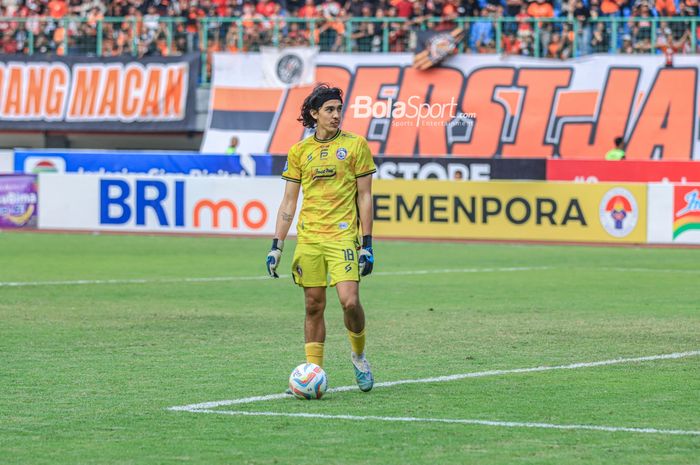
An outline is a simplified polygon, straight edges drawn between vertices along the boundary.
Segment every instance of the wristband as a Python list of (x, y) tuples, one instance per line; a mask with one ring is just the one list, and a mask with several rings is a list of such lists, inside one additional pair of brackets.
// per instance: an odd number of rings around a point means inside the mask
[(272, 250), (278, 249), (278, 250), (282, 251), (284, 246), (284, 241), (276, 238), (275, 237), (272, 241)]
[(372, 246), (372, 235), (364, 235), (362, 239), (362, 248), (371, 248)]

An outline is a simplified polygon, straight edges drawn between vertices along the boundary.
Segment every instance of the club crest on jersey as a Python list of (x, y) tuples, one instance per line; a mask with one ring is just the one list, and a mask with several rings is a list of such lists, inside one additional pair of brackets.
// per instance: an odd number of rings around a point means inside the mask
[(347, 156), (347, 151), (346, 149), (341, 147), (336, 151), (336, 155), (337, 159), (342, 161), (343, 159), (344, 161)]

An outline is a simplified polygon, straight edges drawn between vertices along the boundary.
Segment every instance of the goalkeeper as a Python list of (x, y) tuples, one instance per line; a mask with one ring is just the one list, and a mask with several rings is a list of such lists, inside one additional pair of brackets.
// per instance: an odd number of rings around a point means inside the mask
[(340, 125), (343, 101), (341, 89), (320, 83), (303, 102), (298, 120), (307, 128), (315, 128), (315, 133), (290, 148), (282, 176), (286, 183), (284, 195), (277, 215), (275, 234), (266, 264), (269, 275), (276, 278), (286, 238), (294, 217), (300, 190), (304, 193), (297, 224), (297, 244), (292, 261), (292, 276), (295, 283), (304, 289), (306, 314), (304, 327), (306, 361), (322, 366), (326, 333), (324, 315), (326, 304), (326, 287), (335, 287), (344, 315), (344, 320), (352, 350), (351, 357), (358, 386), (363, 391), (372, 390), (373, 378), (365, 353), (365, 314), (359, 298), (359, 280), (372, 272), (374, 260), (372, 248), (372, 198), (371, 191), (372, 175), (376, 170), (367, 142), (363, 137), (341, 130)]

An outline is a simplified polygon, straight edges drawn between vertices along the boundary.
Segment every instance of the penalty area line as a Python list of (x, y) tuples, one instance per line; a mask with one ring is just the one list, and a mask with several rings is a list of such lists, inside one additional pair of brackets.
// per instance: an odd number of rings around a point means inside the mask
[(533, 422), (496, 421), (472, 419), (454, 419), (407, 417), (373, 416), (340, 415), (305, 413), (292, 413), (270, 412), (266, 411), (258, 412), (197, 409), (189, 412), (239, 416), (295, 417), (300, 418), (359, 421), (374, 421), (420, 423), (432, 423), (455, 424), (515, 428), (535, 428), (565, 430), (581, 430), (649, 434), (695, 436), (700, 436), (700, 431), (684, 430), (611, 426), (576, 424), (557, 424)]
[[(596, 431), (617, 433), (622, 432), (627, 433), (690, 436), (700, 436), (700, 431), (675, 429), (576, 424), (557, 424), (537, 422), (493, 421), (492, 420), (375, 416), (338, 415), (314, 413), (290, 413), (261, 411), (213, 410), (214, 407), (245, 404), (290, 398), (286, 393), (261, 396), (171, 407), (167, 410), (235, 416), (253, 416), (307, 418), (354, 421), (381, 421), (390, 422), (454, 424), (516, 428), (535, 428), (559, 430)], [(375, 388), (380, 387), (389, 387), (403, 384), (444, 382), (462, 379), (510, 374), (540, 372), (555, 370), (574, 369), (629, 363), (677, 359), (700, 355), (700, 350), (631, 358), (621, 358), (592, 362), (586, 362), (555, 366), (543, 366), (505, 370), (493, 370), (430, 378), (401, 380), (374, 384)], [(356, 390), (358, 386), (342, 386), (328, 390), (328, 392), (339, 392)]]
[[(630, 363), (635, 363), (662, 360), (670, 360), (696, 356), (700, 356), (700, 350), (630, 358), (619, 358), (600, 361), (574, 363), (565, 365), (549, 366), (540, 366), (534, 367), (484, 371), (427, 378), (399, 380), (375, 383), (373, 388), (381, 388), (407, 384), (436, 383), (454, 381), (463, 379), (525, 373), (543, 372), (557, 370), (569, 370)], [(208, 402), (171, 407), (167, 409), (174, 411), (182, 411), (195, 412), (224, 406), (246, 404), (282, 399), (290, 397), (285, 393)], [(351, 391), (359, 389), (354, 385), (349, 385), (329, 389), (328, 393)]]

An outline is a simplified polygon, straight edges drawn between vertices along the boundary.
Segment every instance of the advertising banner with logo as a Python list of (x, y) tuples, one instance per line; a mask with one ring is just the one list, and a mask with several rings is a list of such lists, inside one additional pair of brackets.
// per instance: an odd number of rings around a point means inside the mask
[(649, 184), (649, 232), (648, 237), (650, 243), (683, 244), (700, 244), (700, 184)]
[(195, 100), (199, 53), (173, 57), (143, 57), (137, 61), (131, 57), (37, 56), (0, 56), (0, 130), (34, 130), (124, 131), (139, 132), (195, 130)]
[(166, 174), (181, 174), (205, 176), (266, 176), (271, 174), (272, 161), (270, 156), (208, 155), (195, 152), (115, 151), (87, 150), (15, 150), (15, 171), (36, 174), (43, 172), (112, 173), (141, 173), (153, 175)]
[(654, 160), (640, 161), (631, 161), (569, 160), (548, 159), (546, 163), (546, 180), (588, 182), (688, 182), (700, 182), (700, 162), (696, 161), (658, 161)]
[[(628, 160), (647, 160), (654, 158), (679, 161), (700, 160), (700, 145), (695, 136), (698, 130), (698, 74), (700, 63), (694, 55), (677, 55), (671, 68), (664, 67), (663, 56), (592, 55), (563, 62), (525, 57), (484, 55), (458, 55), (451, 57), (440, 66), (424, 71), (412, 68), (412, 54), (318, 54), (315, 81), (332, 83), (344, 90), (343, 129), (362, 135), (368, 139), (373, 154), (390, 156), (516, 158), (603, 159), (616, 137), (624, 137)], [(308, 134), (297, 121), (304, 98), (311, 92), (311, 85), (288, 88), (251, 87), (252, 81), (239, 73), (217, 73), (214, 69), (209, 123), (202, 148), (202, 152), (217, 153), (224, 151), (232, 135), (240, 137), (239, 149), (245, 153), (286, 154), (292, 145)], [(244, 69), (246, 54), (221, 54), (216, 57), (230, 69)]]
[(163, 176), (159, 177), (131, 175), (122, 176), (74, 174), (53, 174), (45, 173), (39, 175), (39, 193), (41, 213), (39, 220), (39, 229), (98, 230), (144, 232), (185, 233), (255, 234), (270, 235), (274, 234), (276, 214), (284, 189), (284, 183), (274, 178), (246, 178)]
[(377, 236), (392, 237), (523, 240), (600, 242), (611, 243), (644, 243), (646, 239), (646, 185), (620, 184), (586, 184), (527, 182), (462, 183), (433, 181), (376, 180), (373, 187), (374, 201), (374, 231)]
[(0, 229), (5, 228), (36, 228), (37, 224), (38, 199), (37, 192), (37, 180), (36, 176), (28, 175), (0, 175)]
[[(442, 180), (457, 179), (476, 181), (486, 181), (494, 179), (525, 180), (544, 180), (546, 171), (546, 159), (511, 159), (429, 158), (379, 157), (373, 157), (378, 170), (374, 178), (383, 179), (438, 179)], [(287, 156), (272, 156), (273, 175), (281, 176)]]

